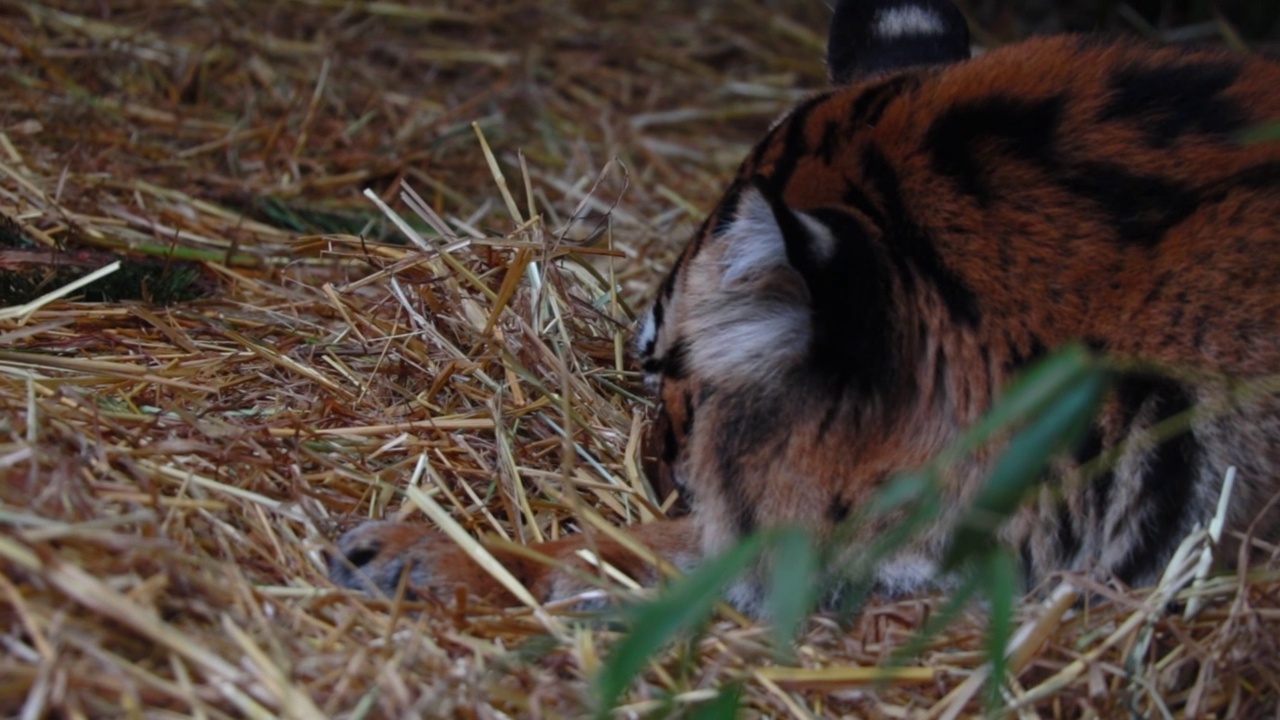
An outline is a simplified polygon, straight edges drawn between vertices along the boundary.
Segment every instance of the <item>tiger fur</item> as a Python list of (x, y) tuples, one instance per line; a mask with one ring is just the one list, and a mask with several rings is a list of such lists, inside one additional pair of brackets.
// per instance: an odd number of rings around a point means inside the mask
[[(1002, 539), (1021, 556), (1029, 586), (1055, 572), (1072, 570), (1137, 586), (1153, 582), (1186, 532), (1212, 517), (1227, 467), (1240, 470), (1227, 531), (1278, 537), (1280, 398), (1269, 394), (1233, 404), (1230, 411), (1196, 420), (1189, 432), (1156, 441), (1148, 436), (1153, 423), (1223, 397), (1231, 380), (1266, 378), (1280, 370), (1280, 142), (1244, 143), (1243, 133), (1280, 120), (1280, 63), (1262, 56), (1079, 36), (1035, 38), (970, 59), (965, 18), (944, 0), (852, 0), (836, 3), (827, 58), (835, 88), (815, 94), (778, 121), (749, 157), (661, 286), (636, 339), (647, 382), (661, 400), (656, 426), (661, 470), (692, 498), (689, 518), (640, 525), (632, 534), (683, 568), (761, 528), (791, 523), (827, 537), (894, 475), (925, 464), (983, 415), (1016, 372), (1072, 340), (1101, 352), (1180, 369), (1179, 379), (1134, 371), (1119, 377), (1084, 442), (1004, 528)], [(330, 574), (340, 585), (393, 592), (405, 572), (410, 588), (449, 597), (460, 587), (501, 600), (505, 592), (457, 548), (426, 527), (399, 523), (368, 523), (343, 536)], [(878, 589), (893, 596), (937, 585), (938, 561), (957, 518), (989, 470), (998, 447), (949, 469), (940, 519), (877, 570)], [(542, 599), (557, 599), (582, 589), (567, 573), (500, 551), (496, 555)], [(656, 579), (648, 566), (605, 540), (597, 550), (645, 583)], [(1089, 482), (1067, 482), (1081, 462), (1120, 447), (1118, 461)], [(567, 563), (586, 542), (575, 536), (536, 548)], [(759, 610), (760, 586), (744, 581), (729, 598), (744, 609)], [(842, 541), (855, 549), (881, 527)]]

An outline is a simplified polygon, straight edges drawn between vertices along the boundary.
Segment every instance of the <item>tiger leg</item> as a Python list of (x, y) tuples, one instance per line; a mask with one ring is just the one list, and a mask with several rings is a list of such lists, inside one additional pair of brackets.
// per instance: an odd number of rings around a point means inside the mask
[[(516, 598), (461, 547), (441, 533), (419, 523), (377, 521), (365, 523), (344, 534), (337, 542), (339, 554), (330, 559), (329, 577), (338, 586), (365, 591), (376, 590), (392, 598), (403, 579), (412, 597), (431, 596), (448, 601), (461, 591), (500, 605), (516, 604)], [(570, 598), (597, 587), (582, 575), (599, 573), (578, 552), (591, 549), (609, 564), (646, 586), (657, 584), (660, 574), (651, 564), (619, 544), (596, 533), (592, 538), (579, 534), (553, 541), (530, 545), (529, 549), (554, 561), (549, 564), (488, 543), (485, 548), (541, 602), (553, 602)], [(626, 528), (629, 535), (681, 570), (694, 566), (700, 556), (700, 533), (689, 517), (676, 520), (651, 522)], [(560, 565), (579, 572), (565, 571)]]

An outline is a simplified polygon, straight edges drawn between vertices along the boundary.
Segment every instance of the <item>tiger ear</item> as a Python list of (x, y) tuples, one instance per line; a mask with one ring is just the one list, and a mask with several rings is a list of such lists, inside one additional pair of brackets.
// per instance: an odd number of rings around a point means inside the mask
[[(694, 362), (704, 371), (757, 379), (800, 357), (807, 357), (822, 375), (873, 388), (894, 370), (895, 356), (891, 350), (894, 333), (893, 294), (889, 261), (875, 239), (874, 228), (845, 209), (831, 207), (800, 210), (787, 206), (778, 190), (765, 179), (735, 189), (734, 211), (715, 237), (721, 244), (722, 287), (731, 288), (744, 282), (746, 292), (734, 292), (708, 316), (704, 337), (694, 346)], [(796, 275), (803, 281), (803, 293), (792, 283), (751, 287), (753, 279), (778, 278), (777, 272)]]
[(726, 244), (724, 282), (731, 283), (739, 279), (776, 269), (789, 267), (799, 273), (811, 290), (815, 279), (825, 276), (836, 249), (836, 240), (830, 228), (811, 215), (790, 209), (776, 193), (763, 182), (757, 181), (745, 186), (738, 194), (733, 219), (727, 223), (721, 235)]
[(970, 55), (969, 33), (965, 16), (948, 0), (837, 0), (829, 31), (827, 62), (831, 82), (836, 85), (848, 84), (861, 77), (917, 65), (947, 64), (968, 59)]

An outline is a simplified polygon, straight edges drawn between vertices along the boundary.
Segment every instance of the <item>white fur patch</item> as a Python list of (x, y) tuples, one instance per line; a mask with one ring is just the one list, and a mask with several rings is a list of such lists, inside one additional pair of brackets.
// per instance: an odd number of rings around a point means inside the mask
[(735, 218), (716, 241), (724, 245), (722, 284), (726, 286), (751, 275), (785, 265), (787, 261), (785, 243), (771, 206), (758, 189), (750, 188), (742, 193), (737, 206)]
[(635, 341), (638, 354), (642, 357), (647, 357), (652, 351), (656, 342), (658, 330), (654, 307), (658, 301), (654, 302), (644, 313)]
[(938, 587), (938, 570), (935, 562), (921, 555), (910, 553), (901, 553), (882, 563), (877, 571), (877, 579), (880, 590), (891, 597), (898, 597), (911, 595)]
[[(760, 192), (753, 188), (743, 192), (736, 210), (737, 217), (717, 239), (725, 245), (723, 260), (724, 270), (722, 284), (726, 286), (752, 275), (788, 265), (785, 241), (772, 208)], [(835, 254), (836, 240), (829, 227), (815, 218), (802, 212), (794, 212), (809, 236), (811, 250), (819, 262), (829, 261)]]
[(883, 40), (893, 40), (901, 37), (939, 35), (944, 34), (946, 30), (943, 18), (934, 11), (919, 6), (909, 5), (880, 11), (876, 16), (873, 33), (877, 37)]
[[(811, 339), (810, 307), (799, 297), (762, 296), (753, 291), (751, 281), (774, 271), (790, 267), (783, 235), (770, 204), (757, 188), (749, 188), (742, 192), (735, 210), (735, 218), (715, 240), (720, 247), (718, 288), (720, 296), (714, 300), (700, 301), (690, 307), (691, 360), (698, 373), (713, 377), (749, 378), (760, 383), (807, 352)], [(813, 249), (820, 261), (834, 255), (836, 239), (822, 223), (801, 213), (796, 214), (812, 237)]]
[(796, 213), (808, 233), (810, 241), (810, 248), (816, 260), (825, 263), (830, 261), (834, 258), (836, 249), (836, 240), (829, 227), (812, 216), (802, 213)]
[(780, 303), (747, 303), (737, 308), (722, 308), (718, 316), (701, 318), (699, 339), (691, 347), (692, 360), (698, 371), (712, 377), (733, 377), (748, 378), (754, 382), (767, 383), (767, 378), (793, 362), (807, 350), (811, 336), (811, 321), (809, 308), (805, 305), (791, 305)]
[(752, 579), (741, 579), (731, 584), (725, 591), (725, 599), (732, 607), (749, 616), (758, 617), (762, 616), (764, 610), (762, 606), (763, 594), (758, 582)]

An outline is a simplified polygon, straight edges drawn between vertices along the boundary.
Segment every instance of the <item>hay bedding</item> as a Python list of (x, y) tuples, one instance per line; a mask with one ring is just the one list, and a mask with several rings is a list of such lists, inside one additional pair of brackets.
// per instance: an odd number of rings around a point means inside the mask
[[(571, 623), (555, 609), (446, 608), (337, 593), (324, 580), (324, 553), (337, 533), (367, 517), (442, 514), (467, 531), (528, 541), (568, 534), (596, 519), (618, 524), (652, 518), (666, 498), (648, 496), (639, 467), (644, 403), (623, 357), (631, 314), (749, 143), (801, 88), (820, 85), (821, 3), (639, 3), (454, 2), (447, 8), (337, 2), (178, 2), (0, 3), (0, 259), (7, 311), (0, 323), (0, 711), (10, 717), (575, 717), (590, 711), (589, 678), (608, 654), (613, 628)], [(1083, 612), (1028, 601), (1018, 612), (1029, 625), (1004, 702), (1024, 716), (1273, 716), (1280, 691), (1280, 573), (1273, 567), (1209, 580), (1174, 597), (1127, 594)], [(748, 712), (768, 716), (954, 717), (978, 711), (982, 619), (965, 618), (882, 683), (874, 671), (931, 611), (931, 600), (872, 606), (850, 629), (815, 617), (798, 644), (796, 668), (774, 666), (764, 630), (731, 616), (655, 661), (626, 699), (626, 716), (692, 708), (739, 680)], [(66, 266), (102, 267), (116, 259), (136, 281), (66, 290)], [(1182, 616), (1190, 594), (1204, 600), (1198, 615)], [(404, 233), (374, 199), (411, 227)]]

